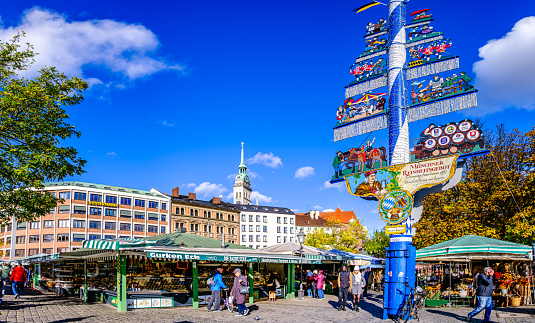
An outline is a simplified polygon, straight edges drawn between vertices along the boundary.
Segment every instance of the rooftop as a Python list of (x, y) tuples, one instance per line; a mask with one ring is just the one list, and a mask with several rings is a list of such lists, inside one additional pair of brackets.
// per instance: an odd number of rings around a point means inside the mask
[(229, 211), (239, 212), (239, 210), (235, 205), (221, 201), (217, 204), (212, 202), (213, 201), (207, 201), (195, 199), (190, 199), (189, 196), (181, 195), (177, 196), (171, 196), (172, 202), (191, 205), (196, 205), (196, 206), (213, 208), (222, 209)]
[(354, 213), (354, 211), (341, 211), (339, 207), (333, 212), (320, 212), (320, 217), (326, 220), (335, 221), (340, 221), (340, 222), (345, 224), (349, 224), (352, 219), (356, 219), (356, 217)]
[(311, 217), (309, 213), (297, 213), (299, 214), (295, 214), (295, 223), (296, 227), (298, 226), (307, 227), (305, 226), (312, 227), (325, 227), (328, 222), (328, 221), (321, 217), (317, 218)]
[(75, 181), (66, 181), (64, 182), (52, 182), (44, 183), (44, 188), (51, 188), (61, 186), (71, 186), (96, 189), (107, 190), (118, 192), (136, 194), (151, 196), (156, 197), (168, 197), (165, 195), (156, 193), (156, 192), (120, 187), (115, 186), (90, 183)]
[(237, 208), (238, 210), (243, 211), (252, 212), (269, 213), (273, 213), (290, 215), (294, 215), (294, 213), (291, 209), (287, 208), (280, 207), (266, 206), (252, 205), (248, 205), (234, 204), (233, 206)]

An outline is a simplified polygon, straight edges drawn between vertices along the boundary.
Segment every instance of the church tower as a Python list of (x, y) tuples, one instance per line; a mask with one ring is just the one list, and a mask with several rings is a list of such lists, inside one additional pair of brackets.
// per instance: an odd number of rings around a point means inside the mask
[(243, 147), (244, 143), (242, 142), (241, 158), (241, 162), (239, 166), (239, 172), (235, 178), (235, 182), (233, 186), (234, 200), (234, 204), (251, 205), (251, 198), (252, 200), (251, 194), (252, 194), (249, 177), (246, 173), (247, 168), (244, 162), (244, 151)]

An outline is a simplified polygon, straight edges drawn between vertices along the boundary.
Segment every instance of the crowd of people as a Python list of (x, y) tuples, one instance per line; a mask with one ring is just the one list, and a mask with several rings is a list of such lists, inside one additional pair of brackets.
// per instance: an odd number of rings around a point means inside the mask
[(30, 287), (30, 269), (23, 267), (21, 263), (13, 263), (10, 268), (9, 263), (3, 263), (0, 267), (0, 304), (4, 295), (5, 290), (5, 286), (9, 286), (11, 284), (12, 291), (16, 298), (20, 298), (20, 295), (24, 287)]

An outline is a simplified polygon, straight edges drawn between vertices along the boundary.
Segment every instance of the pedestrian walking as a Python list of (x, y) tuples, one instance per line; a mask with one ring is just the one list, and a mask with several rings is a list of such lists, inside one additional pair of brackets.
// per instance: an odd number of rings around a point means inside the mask
[(317, 279), (318, 271), (316, 270), (314, 270), (312, 275), (311, 278), (312, 294), (314, 299), (318, 298), (317, 287)]
[(364, 283), (363, 297), (367, 297), (368, 287), (368, 286), (371, 282), (372, 277), (371, 274), (371, 268), (369, 267), (368, 266), (365, 270), (364, 276), (365, 284)]
[(472, 318), (484, 309), (485, 309), (485, 313), (483, 322), (489, 322), (492, 309), (492, 302), (493, 280), (494, 270), (490, 267), (484, 268), (484, 273), (480, 274), (477, 278), (477, 291), (476, 289), (477, 306), (472, 312), (468, 314), (468, 322), (470, 322)]
[(358, 312), (359, 308), (360, 298), (363, 292), (363, 288), (366, 284), (364, 277), (364, 276), (360, 271), (359, 266), (355, 266), (354, 269), (353, 273), (351, 277), (352, 283), (352, 287), (351, 291), (353, 296), (353, 310)]
[(381, 291), (382, 273), (381, 271), (377, 271), (374, 276), (374, 280), (375, 290), (380, 292)]
[(245, 305), (246, 297), (246, 293), (240, 293), (240, 287), (248, 286), (247, 277), (243, 276), (240, 269), (236, 268), (233, 272), (235, 276), (231, 292), (231, 296), (234, 296), (238, 309), (238, 314), (235, 316), (244, 316), (248, 315), (249, 311)]
[(221, 289), (228, 289), (223, 282), (222, 275), (223, 269), (222, 267), (218, 267), (215, 272), (210, 285), (211, 294), (211, 298), (207, 306), (207, 310), (210, 311), (213, 304), (213, 311), (218, 312), (220, 311), (221, 297)]
[(277, 287), (276, 285), (278, 281), (275, 274), (271, 271), (269, 271), (269, 277), (267, 283), (268, 290), (269, 294), (269, 301), (275, 301), (276, 299), (276, 291)]
[(310, 278), (312, 277), (313, 273), (310, 269), (307, 269), (306, 281), (307, 287), (307, 295), (308, 297), (312, 297), (312, 289), (311, 280)]
[(342, 311), (340, 310), (346, 311), (345, 307), (347, 302), (347, 298), (349, 290), (352, 288), (351, 284), (351, 280), (350, 273), (346, 265), (343, 265), (341, 270), (339, 273), (338, 277), (339, 295), (339, 304), (338, 311)]
[(12, 283), (12, 289), (15, 296), (15, 298), (20, 298), (20, 294), (23, 288), (24, 283), (26, 280), (26, 272), (24, 268), (22, 267), (21, 263), (18, 263), (16, 268), (13, 269), (11, 273), (10, 279)]
[(325, 299), (324, 292), (324, 283), (325, 277), (323, 274), (323, 270), (319, 270), (319, 272), (316, 279), (317, 283), (318, 299)]

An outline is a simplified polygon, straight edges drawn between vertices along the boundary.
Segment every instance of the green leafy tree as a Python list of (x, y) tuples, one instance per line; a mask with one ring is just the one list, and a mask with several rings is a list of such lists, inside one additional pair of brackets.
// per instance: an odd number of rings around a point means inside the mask
[(534, 238), (533, 227), (535, 223), (535, 129), (524, 134), (515, 129), (507, 130), (502, 124), (493, 131), (487, 131), (486, 142), (492, 153), (486, 156), (472, 158), (467, 161), (463, 180), (452, 189), (428, 196), (423, 200), (424, 210), (421, 220), (415, 225), (416, 234), (413, 240), (417, 249), (470, 234), (514, 242), (527, 244)]
[(389, 236), (385, 233), (384, 229), (379, 231), (375, 230), (364, 242), (364, 247), (370, 256), (372, 253), (377, 257), (386, 258), (386, 250), (385, 248), (389, 246)]
[(308, 233), (304, 244), (310, 246), (328, 250), (335, 249), (350, 252), (357, 252), (362, 246), (362, 242), (366, 236), (367, 232), (358, 220), (351, 221), (349, 224), (344, 224), (339, 221), (333, 221), (329, 220), (325, 228), (316, 228), (312, 233)]
[(81, 94), (87, 87), (87, 83), (76, 77), (68, 77), (57, 71), (53, 66), (40, 69), (37, 76), (32, 79), (19, 76), (21, 72), (28, 69), (34, 62), (36, 54), (32, 51), (33, 47), (28, 43), (22, 48), (20, 44), (23, 33), (8, 41), (4, 42), (0, 41), (0, 215), (0, 223), (10, 221), (12, 216), (16, 216), (18, 222), (26, 221), (48, 214), (51, 208), (56, 206), (57, 200), (52, 194), (40, 192), (45, 181), (56, 181), (75, 174), (82, 174), (85, 161), (77, 157), (77, 152), (74, 148), (63, 145), (64, 140), (81, 134), (66, 122), (69, 117), (64, 108), (79, 104), (84, 100)]

